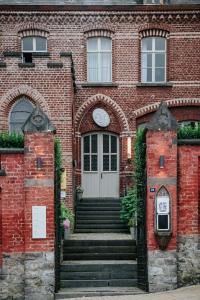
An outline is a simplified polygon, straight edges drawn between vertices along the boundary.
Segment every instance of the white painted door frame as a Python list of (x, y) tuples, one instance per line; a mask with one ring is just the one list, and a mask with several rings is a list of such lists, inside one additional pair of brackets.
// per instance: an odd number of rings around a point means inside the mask
[(82, 162), (82, 185), (84, 190), (83, 197), (86, 198), (94, 198), (105, 197), (103, 198), (119, 197), (119, 137), (115, 134), (107, 132), (93, 132), (82, 136), (81, 150)]

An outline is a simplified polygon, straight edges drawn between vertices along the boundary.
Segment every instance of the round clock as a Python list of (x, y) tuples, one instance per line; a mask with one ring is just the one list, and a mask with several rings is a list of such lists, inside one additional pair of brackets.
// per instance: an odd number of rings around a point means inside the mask
[(93, 119), (96, 124), (101, 127), (107, 127), (110, 123), (110, 118), (108, 114), (104, 109), (98, 108), (94, 110), (92, 115), (93, 117)]

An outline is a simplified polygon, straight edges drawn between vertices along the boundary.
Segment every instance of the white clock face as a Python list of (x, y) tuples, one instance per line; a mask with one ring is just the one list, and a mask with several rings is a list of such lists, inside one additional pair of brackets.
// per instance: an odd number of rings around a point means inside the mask
[(93, 117), (93, 119), (96, 124), (101, 127), (107, 127), (110, 123), (110, 118), (108, 114), (104, 109), (98, 108), (94, 110), (92, 115)]

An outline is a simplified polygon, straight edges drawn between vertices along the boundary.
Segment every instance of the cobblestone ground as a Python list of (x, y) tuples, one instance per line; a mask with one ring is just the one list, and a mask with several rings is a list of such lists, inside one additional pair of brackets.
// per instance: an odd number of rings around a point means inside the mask
[(90, 297), (74, 298), (71, 300), (200, 300), (200, 285), (195, 286), (182, 288), (172, 291), (165, 292), (159, 293), (146, 294), (138, 295), (118, 296), (108, 296), (94, 297)]

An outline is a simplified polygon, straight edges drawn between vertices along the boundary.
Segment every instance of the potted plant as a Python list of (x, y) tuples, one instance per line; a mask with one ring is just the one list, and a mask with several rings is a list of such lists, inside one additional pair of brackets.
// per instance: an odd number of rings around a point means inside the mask
[(78, 201), (80, 201), (82, 198), (84, 190), (81, 186), (77, 186), (76, 189), (76, 196)]
[(128, 225), (130, 228), (130, 232), (132, 239), (137, 240), (137, 217), (135, 213), (135, 216), (134, 216), (129, 220)]
[(73, 227), (74, 219), (74, 215), (68, 207), (67, 208), (64, 201), (61, 201), (61, 226), (63, 234), (64, 239), (69, 239), (70, 237), (71, 226), (72, 227)]

